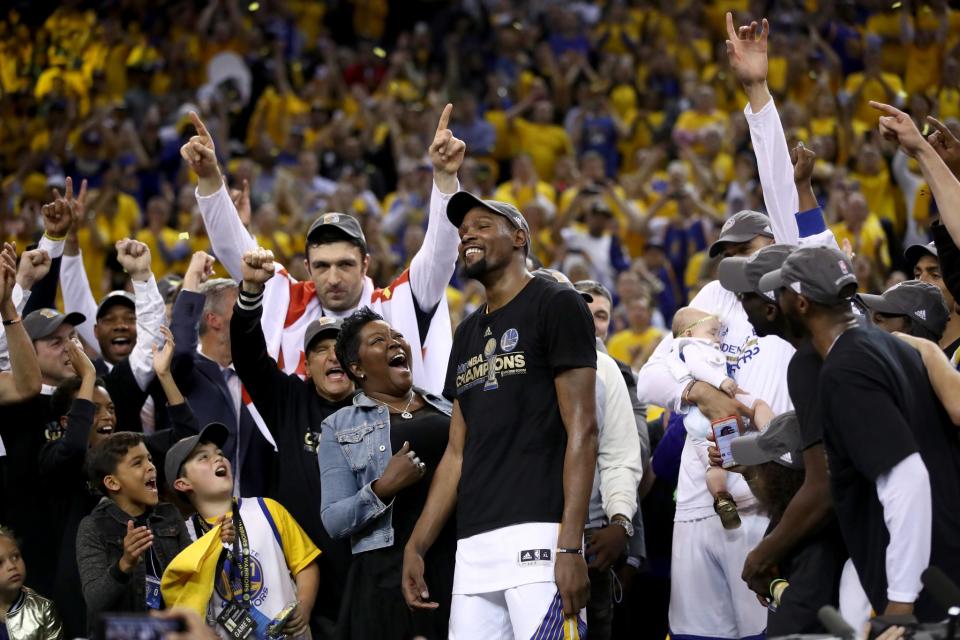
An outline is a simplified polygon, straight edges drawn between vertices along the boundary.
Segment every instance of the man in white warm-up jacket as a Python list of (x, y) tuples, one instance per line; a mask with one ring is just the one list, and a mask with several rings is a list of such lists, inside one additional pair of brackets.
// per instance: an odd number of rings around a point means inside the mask
[[(456, 174), (463, 161), (466, 146), (447, 129), (452, 106), (446, 106), (429, 151), (435, 169), (427, 232), (422, 246), (407, 269), (386, 288), (376, 289), (366, 272), (369, 259), (363, 237), (346, 229), (360, 229), (346, 213), (327, 213), (319, 217), (308, 237), (306, 267), (312, 279), (298, 283), (282, 266), (261, 292), (264, 311), (262, 324), (268, 350), (286, 372), (304, 374), (303, 334), (308, 324), (319, 316), (346, 317), (362, 306), (368, 306), (380, 314), (408, 340), (412, 347), (414, 384), (438, 394), (442, 391), (453, 335), (444, 291), (455, 270), (459, 241), (457, 229), (445, 218), (448, 199), (460, 189)], [(220, 173), (212, 138), (196, 114), (191, 114), (198, 133), (181, 148), (181, 154), (199, 178), (196, 195), (215, 256), (235, 279), (240, 279), (242, 255), (258, 246), (240, 219)]]

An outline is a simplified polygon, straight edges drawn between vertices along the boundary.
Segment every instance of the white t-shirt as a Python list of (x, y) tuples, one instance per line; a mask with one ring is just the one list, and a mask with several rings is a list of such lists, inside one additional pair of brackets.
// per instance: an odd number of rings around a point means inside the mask
[(613, 288), (614, 271), (611, 262), (611, 253), (612, 235), (605, 233), (598, 238), (571, 228), (563, 228), (560, 233), (568, 249), (579, 251), (588, 257), (594, 278), (609, 288)]

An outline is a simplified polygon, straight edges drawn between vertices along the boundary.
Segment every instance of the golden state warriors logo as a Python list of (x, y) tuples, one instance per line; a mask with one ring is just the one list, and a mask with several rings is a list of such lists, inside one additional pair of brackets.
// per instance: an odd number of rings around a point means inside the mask
[[(243, 589), (241, 576), (239, 571), (233, 571), (231, 557), (224, 561), (223, 569), (215, 583), (215, 590), (222, 600), (229, 601), (236, 599), (243, 602)], [(256, 606), (261, 601), (264, 594), (265, 586), (262, 566), (258, 559), (251, 554), (250, 558), (251, 566), (250, 585), (251, 589), (250, 602)], [(231, 581), (231, 574), (234, 575)]]

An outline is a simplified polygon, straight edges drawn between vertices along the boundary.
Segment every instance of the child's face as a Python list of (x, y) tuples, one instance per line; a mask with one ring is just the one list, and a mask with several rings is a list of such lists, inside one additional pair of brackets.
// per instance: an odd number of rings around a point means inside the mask
[(5, 536), (0, 536), (0, 592), (10, 593), (19, 590), (23, 585), (26, 574), (25, 565), (17, 545), (13, 540)]
[(717, 318), (712, 317), (690, 329), (690, 337), (708, 340), (717, 343), (721, 342), (719, 337), (721, 325)]
[(231, 464), (217, 445), (210, 443), (202, 443), (194, 451), (190, 458), (184, 463), (183, 474), (178, 481), (184, 479), (189, 483), (189, 487), (197, 496), (217, 496), (227, 493), (232, 493), (234, 481), (233, 481)]
[(151, 457), (146, 447), (142, 442), (129, 449), (124, 457), (118, 464), (114, 474), (105, 477), (104, 483), (110, 491), (118, 493), (134, 504), (146, 507), (153, 507), (158, 503), (157, 474)]

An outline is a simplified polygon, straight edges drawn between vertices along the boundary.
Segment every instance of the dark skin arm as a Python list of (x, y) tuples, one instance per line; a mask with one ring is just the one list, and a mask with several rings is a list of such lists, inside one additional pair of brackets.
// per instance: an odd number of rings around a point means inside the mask
[(742, 577), (751, 590), (762, 596), (768, 596), (770, 583), (776, 576), (776, 566), (801, 540), (815, 531), (831, 513), (832, 505), (824, 446), (820, 442), (804, 451), (805, 478), (803, 483), (786, 508), (779, 523), (748, 555), (745, 561)]
[[(580, 548), (582, 544), (584, 524), (587, 517), (590, 494), (592, 490), (598, 445), (595, 399), (596, 370), (592, 368), (578, 368), (565, 371), (554, 378), (562, 418), (567, 434), (567, 444), (563, 472), (564, 507), (557, 547), (564, 548)], [(558, 553), (555, 565), (555, 578), (562, 601), (565, 615), (574, 615), (586, 606), (589, 595), (589, 583), (586, 564), (583, 555)]]
[(429, 591), (424, 579), (424, 556), (438, 536), (455, 508), (462, 466), (466, 429), (466, 425), (458, 402), (454, 400), (447, 447), (434, 475), (426, 502), (412, 534), (404, 550), (402, 589), (407, 605), (413, 609), (435, 609), (440, 605), (429, 600)]

